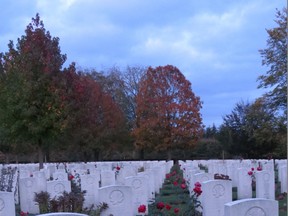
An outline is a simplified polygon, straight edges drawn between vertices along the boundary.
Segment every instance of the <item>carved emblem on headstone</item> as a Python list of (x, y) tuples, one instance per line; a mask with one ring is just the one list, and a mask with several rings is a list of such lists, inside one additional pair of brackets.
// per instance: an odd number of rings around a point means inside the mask
[(212, 193), (214, 197), (218, 198), (224, 195), (225, 191), (225, 189), (223, 185), (219, 184), (218, 184), (214, 186), (212, 190)]
[(57, 183), (56, 185), (55, 183), (54, 190), (57, 194), (61, 193), (65, 190), (65, 186), (63, 184), (59, 183)]
[(135, 190), (136, 189), (140, 188), (142, 183), (139, 179), (135, 179), (134, 181), (133, 179), (132, 186)]
[(258, 207), (254, 207), (250, 208), (246, 213), (245, 216), (267, 216), (265, 212), (262, 208)]
[(109, 196), (110, 201), (112, 204), (113, 205), (117, 205), (122, 203), (124, 199), (124, 195), (123, 192), (122, 192), (119, 190), (115, 190), (111, 192)]

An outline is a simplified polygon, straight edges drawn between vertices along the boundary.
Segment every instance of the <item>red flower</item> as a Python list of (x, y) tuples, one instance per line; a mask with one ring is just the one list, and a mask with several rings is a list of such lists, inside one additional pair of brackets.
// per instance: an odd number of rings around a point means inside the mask
[(138, 213), (145, 213), (146, 211), (146, 205), (140, 205), (138, 208)]
[(182, 183), (181, 186), (182, 189), (185, 189), (186, 188), (186, 184), (184, 183)]
[(249, 175), (251, 176), (253, 173), (252, 171), (249, 171), (248, 174)]
[(186, 181), (183, 177), (182, 182), (182, 183), (186, 183)]
[(122, 169), (118, 166), (116, 168), (116, 170), (120, 171), (118, 170)]
[(179, 208), (175, 208), (174, 211), (174, 213), (178, 214), (176, 213), (178, 213), (180, 209)]
[(252, 171), (254, 171), (254, 168), (251, 168)]
[(177, 180), (176, 182), (175, 180), (173, 183), (174, 186), (177, 186), (178, 184)]
[(171, 205), (167, 204), (166, 204), (165, 208), (168, 210), (172, 209), (171, 208)]
[(257, 171), (262, 171), (262, 169), (259, 165), (259, 167), (257, 167)]
[(68, 177), (69, 180), (73, 180), (74, 178), (75, 177), (71, 174), (69, 174)]
[(193, 185), (196, 187), (201, 187), (201, 183), (197, 182)]
[(202, 192), (201, 187), (196, 187), (193, 189), (194, 193), (196, 193), (197, 196), (200, 196)]
[(170, 174), (166, 174), (166, 179), (169, 179), (170, 178)]
[(166, 205), (162, 202), (158, 202), (156, 206), (158, 210), (159, 208), (160, 210), (164, 208), (165, 206)]

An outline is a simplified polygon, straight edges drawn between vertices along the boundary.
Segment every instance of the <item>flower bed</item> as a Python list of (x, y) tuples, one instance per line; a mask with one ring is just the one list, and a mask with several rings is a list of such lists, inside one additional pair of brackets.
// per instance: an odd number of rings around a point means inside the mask
[(171, 169), (170, 173), (166, 175), (166, 178), (162, 187), (159, 194), (156, 194), (155, 202), (149, 206), (149, 216), (170, 216), (174, 215), (183, 216), (188, 215), (195, 216), (199, 216), (202, 214), (195, 209), (201, 207), (201, 204), (198, 199), (202, 192), (201, 188), (201, 184), (197, 183), (191, 193), (191, 197), (188, 190), (188, 186), (186, 181), (183, 177), (183, 173), (179, 165), (174, 165)]

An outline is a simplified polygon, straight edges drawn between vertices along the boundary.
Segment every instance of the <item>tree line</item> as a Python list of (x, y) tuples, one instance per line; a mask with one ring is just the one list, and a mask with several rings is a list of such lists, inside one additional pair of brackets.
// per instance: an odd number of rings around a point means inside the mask
[(282, 93), (287, 90), (286, 67), (279, 65), (287, 61), (285, 33), (285, 15), (285, 9), (276, 13), (278, 28), (268, 30), (267, 48), (259, 51), (263, 59), (263, 64), (270, 67), (267, 74), (259, 77), (259, 88), (271, 87), (269, 92), (251, 103), (239, 102), (231, 113), (223, 117), (223, 124), (218, 128), (214, 127), (205, 127), (202, 122), (201, 113), (202, 101), (192, 90), (191, 84), (176, 66), (169, 65), (156, 67), (136, 66), (128, 66), (124, 69), (113, 67), (103, 71), (77, 68), (73, 62), (67, 67), (63, 66), (66, 60), (66, 55), (62, 54), (59, 45), (59, 38), (51, 36), (49, 31), (45, 29), (38, 13), (27, 27), (24, 35), (18, 38), (16, 46), (11, 40), (8, 45), (8, 51), (0, 54), (0, 143), (1, 151), (7, 159), (9, 155), (17, 156), (15, 160), (28, 160), (27, 155), (43, 164), (43, 161), (74, 161), (134, 159), (169, 159), (177, 157), (185, 159), (201, 157), (221, 157), (224, 151), (231, 157), (238, 155), (245, 157), (258, 157), (273, 153), (279, 157), (284, 155), (283, 151), (286, 141), (286, 94)]

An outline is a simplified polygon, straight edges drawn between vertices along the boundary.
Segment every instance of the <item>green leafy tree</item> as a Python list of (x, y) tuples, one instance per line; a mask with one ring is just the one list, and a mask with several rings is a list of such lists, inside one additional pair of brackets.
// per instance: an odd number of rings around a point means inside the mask
[(271, 88), (271, 90), (266, 93), (266, 97), (270, 100), (271, 107), (275, 109), (279, 108), (284, 109), (287, 113), (287, 8), (283, 8), (283, 11), (277, 10), (276, 17), (276, 21), (277, 27), (267, 30), (268, 36), (267, 42), (267, 46), (265, 49), (261, 49), (260, 52), (262, 59), (262, 65), (268, 67), (268, 70), (265, 75), (262, 75), (258, 77), (259, 84), (258, 88)]
[(203, 131), (202, 119), (200, 114), (201, 104), (200, 98), (193, 93), (191, 88), (191, 84), (177, 68), (170, 65), (155, 68), (149, 67), (144, 79), (140, 83), (139, 92), (136, 99), (137, 104), (136, 111), (136, 128), (132, 131), (136, 138), (135, 146), (140, 150), (149, 149), (159, 151), (166, 151), (168, 154), (168, 159), (170, 159), (172, 151), (176, 149), (190, 147), (194, 145), (201, 136)]
[(274, 113), (269, 107), (269, 103), (265, 99), (267, 98), (263, 97), (264, 98), (259, 98), (253, 103), (245, 103), (243, 102), (237, 103), (231, 114), (226, 115), (223, 119), (224, 123), (220, 127), (219, 135), (218, 137), (225, 149), (231, 154), (235, 154), (240, 155), (247, 158), (257, 158), (262, 157), (276, 149), (279, 142), (278, 134), (279, 136), (279, 128), (282, 124)]
[(9, 50), (4, 55), (2, 61), (3, 69), (1, 75), (0, 100), (0, 126), (5, 137), (9, 138), (9, 143), (16, 143), (17, 145), (25, 143), (30, 144), (38, 151), (39, 155), (40, 169), (43, 165), (43, 153), (45, 148), (51, 144), (64, 128), (64, 107), (59, 90), (61, 81), (59, 81), (61, 72), (61, 68), (67, 57), (61, 54), (59, 44), (59, 38), (52, 38), (49, 32), (45, 28), (37, 13), (36, 18), (32, 18), (32, 22), (28, 25), (25, 31), (25, 35), (18, 39), (16, 48), (11, 40), (8, 46)]

